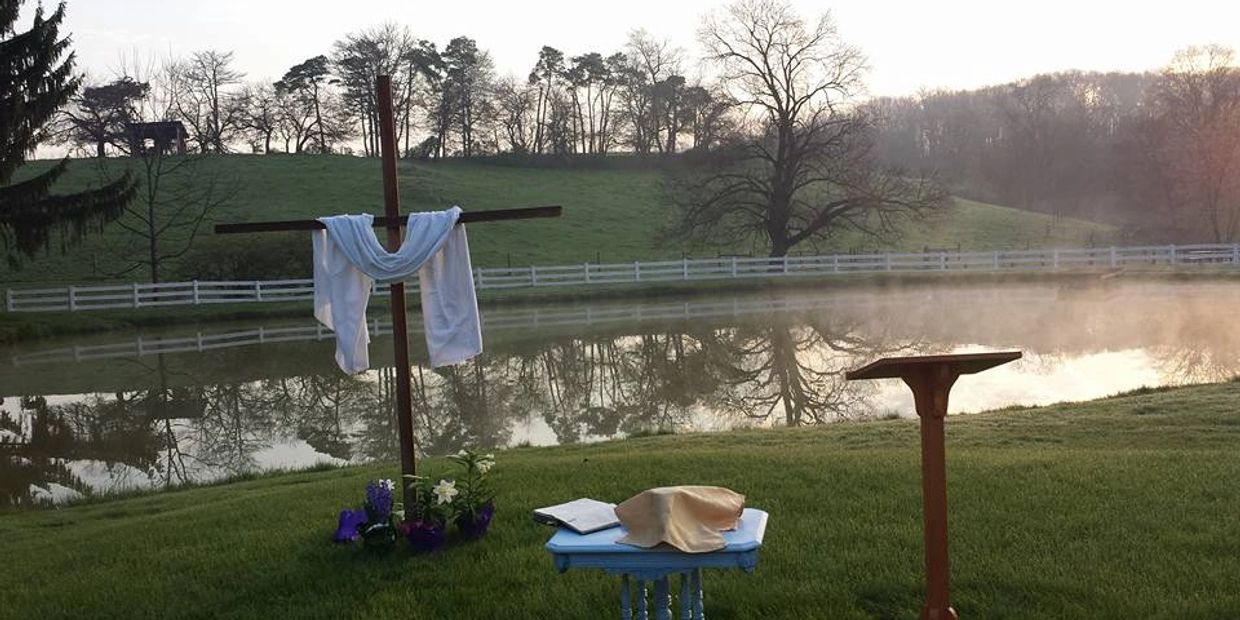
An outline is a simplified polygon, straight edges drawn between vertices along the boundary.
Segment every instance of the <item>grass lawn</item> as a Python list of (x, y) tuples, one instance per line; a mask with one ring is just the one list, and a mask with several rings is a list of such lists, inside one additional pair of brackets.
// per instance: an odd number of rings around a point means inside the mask
[[(706, 613), (709, 618), (916, 618), (922, 597), (920, 495), (916, 421), (889, 420), (802, 429), (638, 438), (601, 444), (507, 450), (498, 455), (499, 512), (491, 534), (480, 542), (457, 545), (434, 557), (372, 556), (328, 543), (338, 509), (360, 502), (366, 479), (396, 474), (394, 464), (291, 474), (41, 512), (0, 515), (0, 584), (5, 584), (0, 618), (316, 617), (329, 618), (604, 618), (616, 613), (615, 580), (591, 571), (556, 575), (542, 546), (552, 530), (531, 522), (529, 512), (538, 506), (582, 496), (619, 501), (650, 486), (683, 483), (717, 484), (736, 489), (773, 516), (756, 574), (711, 572), (706, 575)], [(1240, 409), (1240, 383), (1137, 393), (1088, 403), (954, 417), (948, 423), (949, 484), (955, 607), (963, 618), (1240, 618)], [(445, 463), (431, 459), (423, 470), (442, 471)]]
[[(566, 209), (562, 219), (527, 222), (492, 223), (470, 228), (471, 248), (476, 265), (485, 267), (616, 262), (718, 254), (676, 245), (660, 245), (656, 237), (671, 215), (658, 187), (662, 177), (657, 171), (526, 168), (462, 161), (400, 164), (402, 205), (409, 210), (443, 209), (455, 203), (472, 210), (561, 203)], [(231, 203), (210, 215), (215, 222), (304, 218), (344, 212), (382, 212), (381, 176), (377, 160), (343, 156), (233, 155), (210, 158), (202, 165), (217, 172), (235, 192)], [(903, 238), (884, 244), (845, 233), (822, 247), (820, 251), (956, 249), (1022, 249), (1028, 247), (1079, 246), (1090, 241), (1103, 242), (1111, 235), (1111, 227), (1079, 220), (1061, 219), (1004, 207), (962, 200), (935, 220), (908, 225)], [(115, 249), (126, 244), (125, 230), (114, 223), (62, 254), (56, 250), (34, 259), (18, 272), (0, 263), (0, 282), (22, 284), (141, 280), (141, 273), (118, 278), (110, 275), (125, 266)], [(231, 249), (254, 244), (260, 236), (216, 236), (207, 231), (194, 242), (200, 253), (186, 257), (200, 263)], [(98, 161), (84, 160), (73, 164), (60, 189), (67, 192), (99, 181), (101, 172)], [(302, 233), (261, 237), (275, 251), (310, 251)], [(198, 278), (192, 262), (166, 268), (165, 280)], [(101, 165), (113, 176), (132, 161), (112, 158)], [(763, 255), (762, 248), (737, 247), (735, 253)], [(38, 162), (23, 169), (29, 175), (50, 163)]]

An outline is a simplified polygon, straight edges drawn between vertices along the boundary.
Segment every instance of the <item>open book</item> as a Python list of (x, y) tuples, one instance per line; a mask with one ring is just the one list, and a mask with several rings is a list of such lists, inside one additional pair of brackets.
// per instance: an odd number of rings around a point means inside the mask
[(533, 513), (534, 520), (540, 523), (568, 528), (580, 534), (585, 534), (619, 525), (619, 521), (614, 512), (615, 504), (608, 503), (586, 498), (582, 498), (567, 503), (536, 509)]

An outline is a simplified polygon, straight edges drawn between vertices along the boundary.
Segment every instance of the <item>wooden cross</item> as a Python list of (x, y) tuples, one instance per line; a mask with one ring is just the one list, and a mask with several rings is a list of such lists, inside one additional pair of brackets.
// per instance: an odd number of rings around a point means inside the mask
[[(390, 285), (390, 307), (393, 329), (397, 391), (397, 407), (401, 453), (402, 474), (416, 475), (411, 394), (411, 374), (408, 351), (407, 317), (404, 282), (395, 282)], [(395, 252), (401, 244), (400, 228), (407, 223), (407, 216), (400, 215), (397, 175), (397, 163), (394, 116), (393, 112), (390, 76), (379, 76), (377, 80), (377, 96), (379, 108), (381, 157), (384, 193), (385, 217), (375, 217), (374, 226), (387, 228), (388, 247)], [(561, 214), (561, 206), (540, 207), (494, 210), (462, 213), (457, 224), (536, 218), (557, 217)], [(215, 226), (215, 233), (223, 234), (324, 229), (324, 225), (317, 219), (251, 223), (221, 224)], [(413, 501), (410, 490), (403, 483), (405, 506), (412, 506)]]
[(1019, 359), (1023, 354), (1018, 351), (989, 353), (885, 358), (846, 373), (846, 380), (901, 378), (913, 392), (916, 411), (921, 421), (921, 450), (923, 486), (924, 554), (927, 588), (927, 598), (919, 620), (957, 620), (957, 615), (950, 602), (944, 421), (951, 387), (960, 375), (977, 373)]

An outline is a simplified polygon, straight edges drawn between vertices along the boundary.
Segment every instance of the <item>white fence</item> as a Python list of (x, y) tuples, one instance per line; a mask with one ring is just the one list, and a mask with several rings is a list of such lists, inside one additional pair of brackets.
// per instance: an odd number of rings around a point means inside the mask
[[(876, 303), (903, 305), (924, 301), (926, 293), (916, 291), (905, 293), (885, 293), (880, 300), (868, 295), (842, 295), (837, 292), (781, 297), (734, 298), (723, 300), (707, 297), (674, 302), (579, 304), (563, 307), (533, 308), (485, 308), (480, 316), (485, 333), (508, 330), (525, 331), (559, 327), (589, 327), (602, 325), (633, 324), (648, 321), (694, 321), (754, 315), (768, 316), (794, 312), (820, 311), (824, 308), (872, 307)], [(276, 324), (237, 330), (164, 336), (140, 337), (119, 342), (71, 346), (16, 355), (10, 359), (15, 366), (148, 356), (169, 353), (197, 352), (274, 343), (323, 341), (335, 338), (335, 334), (315, 321), (301, 324)], [(981, 290), (952, 292), (953, 300), (968, 303), (972, 301), (985, 302), (994, 293)], [(373, 317), (366, 322), (369, 333), (376, 337), (391, 334), (390, 320)], [(420, 320), (408, 324), (410, 332), (419, 333), (424, 329)], [(1039, 294), (1030, 294), (1028, 303), (1046, 299)], [(1021, 293), (1004, 292), (1004, 300), (1009, 301)]]
[[(966, 272), (1048, 272), (1098, 268), (1119, 268), (1129, 266), (1197, 266), (1209, 264), (1240, 265), (1240, 244), (1206, 244), (1070, 249), (1045, 249), (1010, 251), (801, 256), (774, 258), (729, 257), (665, 261), (512, 268), (474, 269), (475, 285), (479, 290), (716, 280), (880, 273)], [(257, 302), (304, 301), (313, 298), (313, 282), (309, 279), (257, 281), (202, 281), (150, 284), (109, 285), (7, 290), (5, 304), (8, 312), (60, 311)], [(375, 294), (387, 294), (387, 286), (375, 286)], [(411, 293), (418, 289), (415, 281), (407, 287)]]

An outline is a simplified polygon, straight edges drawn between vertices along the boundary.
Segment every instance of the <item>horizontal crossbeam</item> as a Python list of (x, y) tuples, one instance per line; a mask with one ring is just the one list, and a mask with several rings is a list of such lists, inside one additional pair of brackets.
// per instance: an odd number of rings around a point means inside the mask
[[(562, 207), (557, 205), (520, 208), (476, 211), (466, 211), (461, 214), (458, 224), (541, 218), (555, 218), (561, 215)], [(325, 229), (325, 225), (316, 219), (262, 222), (217, 224), (214, 228), (215, 234), (228, 234)], [(407, 215), (395, 218), (380, 216), (374, 216), (374, 227), (404, 226), (407, 221)]]

